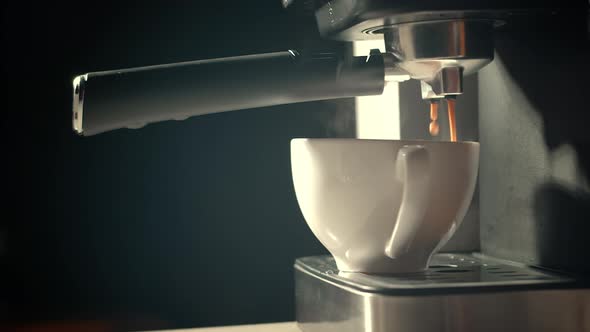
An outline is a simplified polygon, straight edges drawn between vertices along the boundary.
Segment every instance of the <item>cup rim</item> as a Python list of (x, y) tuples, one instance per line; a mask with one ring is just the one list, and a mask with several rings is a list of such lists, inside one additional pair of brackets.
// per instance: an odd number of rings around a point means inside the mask
[(409, 144), (429, 144), (452, 145), (473, 145), (478, 146), (481, 144), (476, 141), (459, 141), (455, 142), (447, 141), (435, 141), (420, 139), (413, 139), (409, 140), (399, 139), (370, 139), (348, 138), (311, 138), (297, 137), (291, 139), (291, 142), (304, 141), (341, 141), (372, 142), (401, 142)]

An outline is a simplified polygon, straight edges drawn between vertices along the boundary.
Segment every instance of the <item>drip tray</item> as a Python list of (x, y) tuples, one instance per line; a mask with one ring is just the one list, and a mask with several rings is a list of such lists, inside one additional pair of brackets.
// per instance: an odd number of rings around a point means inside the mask
[(338, 271), (334, 259), (330, 256), (316, 256), (297, 259), (295, 263), (296, 313), (298, 325), (304, 332), (351, 331), (357, 332), (484, 331), (590, 331), (590, 290), (587, 285), (576, 278), (475, 254), (438, 254), (433, 257), (429, 268), (426, 272), (389, 275), (372, 275)]

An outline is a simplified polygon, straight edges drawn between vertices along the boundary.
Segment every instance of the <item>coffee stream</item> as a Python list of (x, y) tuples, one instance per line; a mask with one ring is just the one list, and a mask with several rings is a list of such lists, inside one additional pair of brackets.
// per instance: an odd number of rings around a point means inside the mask
[(449, 119), (450, 137), (451, 142), (456, 142), (457, 140), (456, 128), (455, 107), (455, 99), (451, 98), (446, 98), (448, 114)]
[(438, 103), (434, 101), (431, 101), (430, 106), (430, 117), (431, 121), (429, 127), (429, 131), (432, 137), (433, 136), (437, 136), (439, 133), (439, 126), (437, 121), (438, 117)]
[[(445, 98), (447, 105), (447, 107), (449, 122), (450, 141), (455, 142), (457, 141), (456, 125), (455, 110), (455, 98)], [(433, 100), (430, 103), (430, 117), (431, 121), (429, 127), (429, 132), (432, 136), (436, 136), (439, 134), (438, 113), (438, 102)]]

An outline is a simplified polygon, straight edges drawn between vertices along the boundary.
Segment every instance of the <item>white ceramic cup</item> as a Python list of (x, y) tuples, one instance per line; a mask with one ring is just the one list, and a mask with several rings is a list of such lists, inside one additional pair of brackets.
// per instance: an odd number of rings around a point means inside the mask
[(479, 142), (450, 142), (346, 139), (302, 139), (291, 140), (291, 161), (294, 186), (299, 206), (307, 223), (315, 235), (334, 257), (339, 270), (345, 272), (384, 273), (401, 273), (422, 271), (427, 269), (430, 257), (447, 242), (461, 223), (472, 198), (476, 182), (479, 156)]

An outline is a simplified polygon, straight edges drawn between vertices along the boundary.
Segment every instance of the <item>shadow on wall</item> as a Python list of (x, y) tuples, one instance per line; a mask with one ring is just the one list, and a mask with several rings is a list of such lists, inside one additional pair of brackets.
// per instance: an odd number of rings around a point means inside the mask
[(498, 62), (483, 71), (481, 96), (486, 100), (482, 105), (480, 127), (482, 135), (483, 158), (482, 167), (486, 191), (482, 193), (482, 244), (485, 251), (491, 254), (528, 263), (576, 272), (590, 272), (590, 252), (587, 238), (590, 231), (590, 197), (586, 180), (590, 174), (590, 108), (588, 104), (588, 86), (585, 81), (590, 75), (590, 49), (588, 36), (587, 13), (583, 12), (552, 20), (550, 25), (547, 21), (515, 23), (500, 31), (497, 41)]

